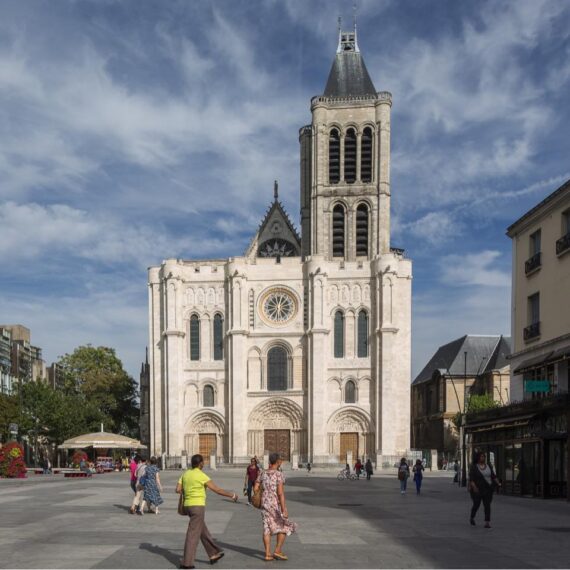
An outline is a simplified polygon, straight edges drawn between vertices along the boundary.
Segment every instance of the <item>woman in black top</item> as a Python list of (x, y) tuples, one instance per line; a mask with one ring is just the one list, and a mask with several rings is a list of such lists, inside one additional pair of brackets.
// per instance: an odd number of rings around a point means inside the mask
[(470, 524), (475, 526), (475, 517), (481, 503), (483, 501), (485, 518), (485, 528), (490, 528), (491, 504), (495, 487), (501, 487), (497, 480), (496, 475), (492, 466), (486, 462), (486, 454), (480, 451), (476, 456), (476, 460), (472, 465), (469, 472), (469, 489), (473, 503), (470, 516)]

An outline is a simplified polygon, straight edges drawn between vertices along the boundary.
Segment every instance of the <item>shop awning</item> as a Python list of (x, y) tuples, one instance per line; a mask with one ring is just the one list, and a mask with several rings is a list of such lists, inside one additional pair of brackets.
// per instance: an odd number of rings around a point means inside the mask
[(496, 418), (477, 422), (469, 423), (465, 426), (468, 432), (475, 428), (477, 432), (506, 428), (515, 427), (528, 424), (532, 418), (533, 418), (538, 414), (534, 413), (527, 414), (508, 418)]
[(566, 358), (570, 358), (570, 345), (563, 347), (553, 352), (549, 358), (548, 359), (548, 363), (551, 363), (556, 362), (562, 360)]
[(522, 362), (513, 372), (513, 374), (519, 374), (528, 370), (532, 369), (537, 368), (545, 364), (550, 358), (554, 351), (552, 351), (545, 354), (528, 359)]

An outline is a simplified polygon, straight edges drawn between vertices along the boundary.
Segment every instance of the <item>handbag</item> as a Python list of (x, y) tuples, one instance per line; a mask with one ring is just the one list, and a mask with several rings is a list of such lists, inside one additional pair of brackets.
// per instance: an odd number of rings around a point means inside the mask
[(251, 500), (251, 503), (255, 508), (260, 509), (262, 504), (262, 498), (263, 488), (262, 484), (260, 484), (258, 490), (253, 492)]
[(179, 496), (178, 506), (177, 509), (177, 513), (182, 516), (186, 516), (187, 513), (186, 513), (184, 505), (184, 490), (182, 486), (181, 492)]

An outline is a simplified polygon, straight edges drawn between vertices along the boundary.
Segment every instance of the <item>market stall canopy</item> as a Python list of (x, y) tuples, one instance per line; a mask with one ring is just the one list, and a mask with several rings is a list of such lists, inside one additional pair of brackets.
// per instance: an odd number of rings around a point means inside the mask
[(142, 449), (147, 448), (140, 441), (129, 437), (106, 432), (102, 431), (75, 437), (64, 441), (59, 447), (61, 449), (78, 449), (90, 447), (101, 449)]

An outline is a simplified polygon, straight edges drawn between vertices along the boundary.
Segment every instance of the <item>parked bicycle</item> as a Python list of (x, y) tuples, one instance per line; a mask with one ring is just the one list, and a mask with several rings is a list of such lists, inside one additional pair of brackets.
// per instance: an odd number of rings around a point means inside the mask
[(357, 476), (353, 473), (349, 473), (344, 469), (342, 469), (337, 476), (338, 481), (349, 479), (350, 480), (356, 480)]

